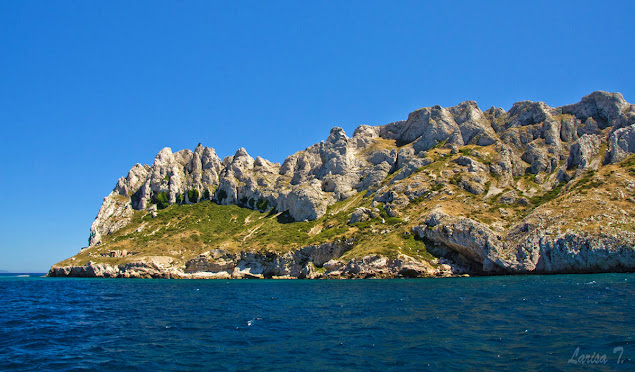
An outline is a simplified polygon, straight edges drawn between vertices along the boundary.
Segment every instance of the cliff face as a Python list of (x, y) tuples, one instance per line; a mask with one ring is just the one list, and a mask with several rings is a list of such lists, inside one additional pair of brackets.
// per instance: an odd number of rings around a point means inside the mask
[[(221, 161), (213, 149), (199, 145), (194, 151), (162, 149), (151, 166), (136, 164), (106, 198), (91, 228), (89, 246), (73, 258), (52, 267), (51, 275), (186, 277), (334, 277), (455, 275), (465, 273), (513, 273), (626, 271), (635, 269), (635, 156), (635, 105), (628, 104), (619, 93), (594, 92), (575, 104), (552, 108), (541, 102), (516, 102), (508, 112), (494, 107), (482, 112), (472, 100), (447, 109), (437, 106), (419, 109), (409, 114), (407, 120), (376, 127), (361, 125), (349, 138), (341, 128), (333, 128), (326, 140), (288, 157), (282, 165), (250, 156), (243, 148)], [(345, 245), (347, 249), (331, 249), (326, 260), (305, 252), (319, 248)], [(243, 218), (239, 227), (226, 228), (237, 219)], [(264, 239), (269, 234), (278, 234), (286, 239)]]

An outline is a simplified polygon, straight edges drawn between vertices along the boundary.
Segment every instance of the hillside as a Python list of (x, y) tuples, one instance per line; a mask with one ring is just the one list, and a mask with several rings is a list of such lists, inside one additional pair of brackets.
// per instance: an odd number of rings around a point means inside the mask
[(106, 198), (91, 228), (89, 245), (76, 255), (51, 267), (49, 276), (212, 278), (278, 277), (282, 278), (415, 277), (475, 274), (633, 271), (635, 260), (635, 105), (628, 104), (619, 93), (594, 92), (575, 104), (552, 108), (541, 102), (516, 102), (509, 111), (494, 107), (482, 112), (472, 100), (450, 108), (428, 107), (411, 112), (406, 120), (375, 127), (361, 125), (349, 139), (341, 128), (333, 128), (326, 140), (292, 155), (281, 164), (250, 156), (243, 148), (221, 161), (213, 149), (199, 145), (194, 151), (162, 149), (151, 166), (136, 164)]

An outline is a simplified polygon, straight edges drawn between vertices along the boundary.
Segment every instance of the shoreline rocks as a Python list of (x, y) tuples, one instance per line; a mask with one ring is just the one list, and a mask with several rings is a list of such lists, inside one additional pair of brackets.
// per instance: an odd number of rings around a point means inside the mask
[(50, 277), (134, 278), (191, 279), (343, 279), (366, 278), (410, 278), (466, 276), (467, 270), (445, 261), (434, 266), (427, 262), (402, 254), (393, 259), (378, 255), (371, 255), (343, 262), (332, 258), (318, 266), (313, 262), (322, 262), (324, 258), (314, 257), (305, 262), (306, 254), (302, 249), (281, 255), (244, 252), (233, 254), (218, 250), (200, 256), (187, 262), (184, 269), (172, 266), (165, 266), (152, 262), (138, 262), (113, 265), (90, 262), (83, 266), (53, 266), (48, 273)]
[(442, 245), (481, 266), (473, 272), (483, 275), (494, 274), (550, 274), (616, 272), (635, 272), (635, 233), (630, 233), (597, 235), (574, 231), (553, 235), (547, 232), (544, 226), (537, 225), (532, 226), (522, 221), (502, 236), (493, 231), (483, 224), (465, 217), (454, 217), (437, 210), (430, 213), (425, 219), (425, 224), (412, 228), (415, 234), (438, 245)]

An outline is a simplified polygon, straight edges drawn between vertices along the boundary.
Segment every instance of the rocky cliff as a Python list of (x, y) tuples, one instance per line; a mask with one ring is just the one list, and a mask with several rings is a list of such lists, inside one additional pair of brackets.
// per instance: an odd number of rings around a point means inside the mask
[(482, 112), (475, 102), (467, 101), (450, 108), (428, 107), (411, 112), (406, 120), (375, 127), (362, 124), (349, 138), (341, 128), (333, 128), (326, 140), (288, 157), (282, 164), (251, 157), (244, 148), (221, 160), (212, 148), (199, 145), (194, 151), (161, 149), (152, 165), (135, 165), (106, 198), (90, 230), (89, 246), (75, 256), (52, 267), (50, 276), (163, 277), (296, 277), (300, 278), (349, 277), (443, 276), (468, 274), (633, 271), (635, 260), (635, 108), (618, 93), (594, 92), (575, 104), (553, 108), (542, 102), (521, 101), (508, 111), (494, 107)]

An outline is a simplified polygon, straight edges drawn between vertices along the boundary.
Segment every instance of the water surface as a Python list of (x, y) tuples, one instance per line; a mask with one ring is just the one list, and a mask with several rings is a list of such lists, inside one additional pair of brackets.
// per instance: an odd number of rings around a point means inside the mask
[[(167, 280), (55, 278), (0, 276), (0, 370), (286, 370), (293, 371), (316, 370), (437, 370), (441, 369), (566, 370), (633, 370), (635, 357), (635, 274), (598, 274), (590, 275), (517, 276), (438, 279), (386, 280)], [(568, 363), (579, 346), (578, 354), (606, 355), (606, 365), (583, 365)]]

